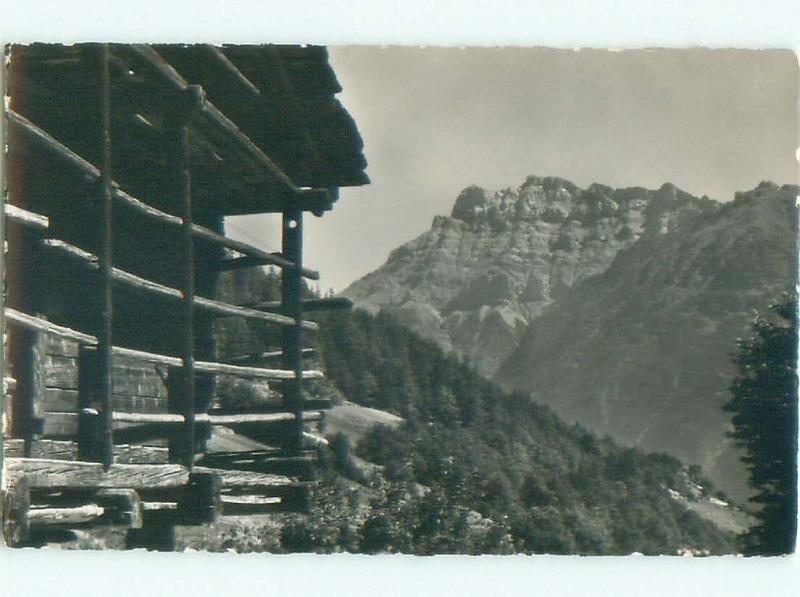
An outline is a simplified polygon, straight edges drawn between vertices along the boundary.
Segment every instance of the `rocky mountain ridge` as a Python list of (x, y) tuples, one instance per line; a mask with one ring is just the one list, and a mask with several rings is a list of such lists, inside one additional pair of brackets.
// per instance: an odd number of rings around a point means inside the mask
[(529, 176), (519, 188), (492, 192), (471, 185), (458, 196), (450, 216), (436, 216), (429, 231), (392, 252), (385, 265), (353, 284), (342, 293), (369, 311), (386, 310), (418, 333), (469, 359), (483, 375), (491, 376), (519, 342), (531, 321), (579, 281), (605, 271), (619, 252), (646, 235), (664, 233), (683, 214), (714, 210), (719, 206), (711, 200), (694, 198), (669, 184), (654, 192), (640, 187), (617, 189), (595, 183), (584, 190), (561, 178)]

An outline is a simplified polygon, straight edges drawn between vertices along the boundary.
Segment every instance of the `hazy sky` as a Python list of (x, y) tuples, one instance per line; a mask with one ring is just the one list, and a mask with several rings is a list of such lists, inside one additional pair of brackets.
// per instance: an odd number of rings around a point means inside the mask
[[(491, 189), (519, 186), (528, 174), (562, 176), (583, 187), (597, 181), (613, 186), (641, 186), (656, 188), (667, 180), (691, 193), (728, 201), (736, 190), (750, 189), (766, 178), (782, 184), (798, 182), (797, 58), (792, 52), (723, 50), (671, 50), (611, 52), (595, 50), (403, 48), (344, 47), (330, 49), (330, 58), (344, 91), (338, 96), (354, 118), (363, 137), (371, 186), (342, 189), (333, 210), (320, 218), (306, 217), (305, 262), (322, 271), (321, 289), (340, 289), (382, 264), (392, 249), (426, 231), (435, 214), (448, 214), (460, 190), (473, 183)], [(274, 216), (229, 219), (228, 233), (275, 250), (280, 247)]]

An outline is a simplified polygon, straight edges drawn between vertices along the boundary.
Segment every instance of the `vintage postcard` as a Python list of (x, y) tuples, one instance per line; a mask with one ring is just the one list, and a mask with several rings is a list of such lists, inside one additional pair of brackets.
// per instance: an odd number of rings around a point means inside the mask
[(6, 46), (3, 393), (3, 536), (8, 547), (331, 554), (783, 555), (795, 550), (797, 509), (797, 230), (798, 62), (794, 52), (778, 50), (600, 50), (212, 44), (35, 43)]

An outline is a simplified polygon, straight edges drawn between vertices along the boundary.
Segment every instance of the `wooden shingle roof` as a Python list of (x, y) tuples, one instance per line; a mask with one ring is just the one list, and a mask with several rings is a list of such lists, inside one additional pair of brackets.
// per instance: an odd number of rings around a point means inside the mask
[[(192, 176), (196, 210), (225, 215), (280, 211), (291, 201), (318, 213), (330, 208), (341, 187), (367, 184), (363, 144), (355, 123), (335, 96), (341, 89), (322, 46), (237, 46), (177, 45), (137, 46), (111, 44), (111, 99), (114, 178), (122, 187), (152, 204), (169, 209), (169, 158), (164, 126), (169, 114), (180, 102), (180, 92), (187, 84), (202, 86), (207, 102), (202, 118), (194, 118), (190, 132)], [(36, 44), (12, 47), (9, 86), (12, 109), (91, 162), (97, 164), (97, 133), (90, 124), (96, 120), (86, 109), (94, 105), (92, 79), (86, 76), (85, 46)], [(40, 162), (49, 158), (17, 142), (15, 148)]]

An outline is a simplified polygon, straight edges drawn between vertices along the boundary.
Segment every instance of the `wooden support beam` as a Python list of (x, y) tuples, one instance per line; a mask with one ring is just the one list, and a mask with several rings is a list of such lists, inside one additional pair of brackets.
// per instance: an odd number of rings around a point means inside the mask
[[(303, 378), (302, 363), (302, 334), (299, 324), (283, 329), (282, 338), (283, 367), (295, 371), (295, 379), (284, 382), (282, 389), (284, 407), (295, 414), (292, 431), (285, 440), (287, 449), (293, 453), (299, 453), (302, 448), (303, 416), (302, 403), (302, 382)], [(298, 210), (284, 211), (282, 218), (282, 254), (297, 264), (302, 264), (302, 212)], [(302, 296), (302, 279), (294, 272), (286, 271), (281, 278), (281, 311), (297, 322), (302, 318), (303, 311)]]
[(30, 456), (32, 444), (42, 432), (42, 423), (44, 412), (42, 402), (46, 385), (45, 354), (45, 340), (43, 334), (36, 330), (28, 329), (17, 335), (15, 348), (17, 352), (16, 364), (17, 386), (15, 393), (15, 398), (12, 402), (12, 435), (25, 440), (25, 454)]
[(181, 347), (181, 365), (179, 369), (170, 369), (170, 376), (178, 375), (180, 379), (169, 384), (169, 405), (171, 411), (182, 413), (183, 420), (180, 432), (170, 437), (170, 453), (191, 471), (193, 466), (196, 448), (195, 419), (195, 322), (194, 309), (196, 305), (195, 290), (195, 256), (192, 231), (193, 210), (192, 199), (192, 179), (189, 162), (189, 131), (188, 124), (194, 115), (200, 111), (205, 100), (203, 91), (197, 86), (189, 85), (181, 91), (180, 99), (169, 113), (166, 124), (168, 138), (171, 142), (170, 165), (173, 171), (175, 196), (180, 197), (181, 221), (182, 276), (180, 297)]
[[(30, 139), (39, 143), (72, 167), (84, 174), (89, 181), (95, 181), (101, 176), (98, 169), (25, 118), (11, 110), (6, 110), (7, 121), (18, 130), (28, 135)], [(259, 258), (268, 263), (284, 269), (297, 269), (304, 278), (319, 280), (319, 272), (302, 267), (298, 268), (290, 261), (237, 240), (228, 238), (198, 224), (192, 224), (192, 234), (199, 240), (226, 247), (242, 254)], [(163, 224), (178, 227), (182, 225), (182, 219), (150, 206), (120, 189), (118, 184), (114, 181), (112, 192), (115, 199), (122, 205)]]
[(216, 62), (221, 65), (230, 76), (230, 78), (249, 93), (256, 97), (261, 98), (261, 92), (244, 73), (242, 73), (234, 63), (226, 56), (221, 48), (211, 45), (205, 45), (204, 48), (210, 57)]
[(30, 507), (30, 484), (28, 479), (24, 476), (13, 477), (7, 473), (11, 458), (4, 458), (6, 469), (4, 473), (5, 486), (2, 492), (2, 517), (3, 534), (6, 545), (13, 547), (23, 543), (29, 536), (28, 512)]
[(145, 489), (179, 487), (188, 483), (189, 474), (185, 467), (178, 465), (136, 465), (114, 464), (108, 471), (104, 471), (102, 464), (87, 462), (69, 462), (48, 459), (8, 458), (5, 463), (9, 481), (23, 476), (27, 478), (30, 488), (48, 488), (83, 489), (116, 488)]
[(97, 258), (99, 279), (97, 284), (100, 296), (98, 302), (99, 312), (97, 332), (98, 341), (96, 358), (92, 361), (96, 368), (92, 380), (96, 386), (92, 390), (101, 414), (97, 431), (92, 438), (97, 444), (92, 450), (92, 455), (107, 470), (113, 462), (112, 412), (111, 397), (113, 393), (112, 365), (113, 357), (112, 349), (113, 305), (112, 281), (113, 261), (112, 251), (113, 241), (112, 163), (111, 148), (111, 97), (109, 66), (109, 44), (88, 45), (89, 58), (95, 68), (99, 90), (98, 107), (100, 137), (99, 142), (101, 158), (98, 197), (98, 210), (100, 237), (99, 253)]
[(178, 503), (178, 520), (183, 524), (202, 524), (214, 522), (222, 511), (220, 496), (223, 484), (220, 475), (214, 471), (196, 471), (191, 474), (182, 499)]
[(128, 530), (126, 541), (126, 548), (131, 549), (143, 548), (148, 550), (163, 551), (175, 551), (175, 520), (177, 508), (148, 508), (143, 501), (142, 518), (142, 524), (141, 528)]
[[(277, 314), (268, 313), (200, 297), (194, 297), (193, 306), (218, 315), (240, 317), (264, 321), (286, 326), (292, 326), (296, 323), (292, 318)], [(113, 267), (111, 276), (114, 281), (135, 289), (166, 298), (179, 301), (183, 299), (183, 293), (179, 290), (162, 285)], [(97, 269), (97, 257), (64, 241), (53, 239), (46, 239), (41, 242), (46, 247), (56, 250), (87, 268)], [(317, 331), (319, 326), (314, 322), (304, 321), (300, 323), (303, 329)]]

